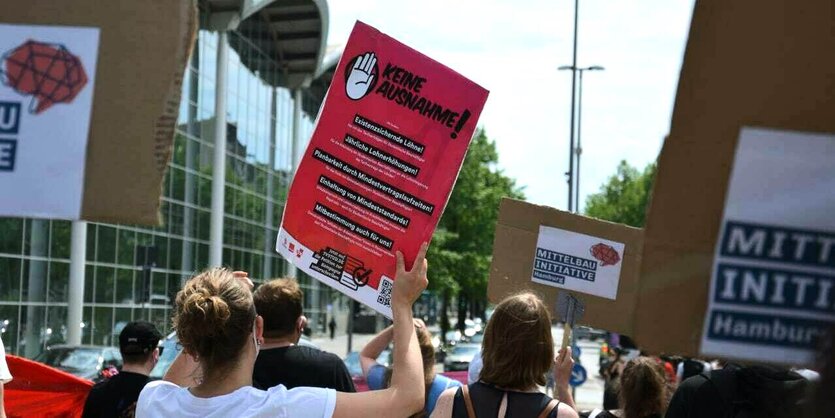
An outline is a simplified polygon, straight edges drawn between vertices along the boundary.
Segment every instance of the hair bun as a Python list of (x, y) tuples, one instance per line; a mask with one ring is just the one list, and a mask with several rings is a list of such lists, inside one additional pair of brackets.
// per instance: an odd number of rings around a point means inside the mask
[(231, 315), (229, 305), (219, 296), (210, 294), (205, 289), (201, 289), (196, 292), (188, 296), (184, 304), (184, 310), (190, 318), (193, 326), (202, 328), (206, 330), (208, 335), (212, 335), (217, 330), (222, 330), (225, 326)]

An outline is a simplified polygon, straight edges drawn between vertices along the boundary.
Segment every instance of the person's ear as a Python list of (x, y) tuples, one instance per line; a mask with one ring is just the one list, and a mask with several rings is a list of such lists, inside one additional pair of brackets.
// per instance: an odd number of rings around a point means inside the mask
[(160, 351), (159, 347), (156, 347), (154, 350), (153, 355), (154, 363), (158, 362), (158, 361), (160, 357)]
[(303, 333), (304, 329), (307, 325), (308, 324), (308, 320), (306, 316), (302, 315), (298, 318), (297, 323), (297, 327), (296, 327), (299, 333)]
[(263, 334), (264, 324), (263, 317), (259, 315), (257, 315), (255, 321), (255, 339), (260, 342), (263, 342)]

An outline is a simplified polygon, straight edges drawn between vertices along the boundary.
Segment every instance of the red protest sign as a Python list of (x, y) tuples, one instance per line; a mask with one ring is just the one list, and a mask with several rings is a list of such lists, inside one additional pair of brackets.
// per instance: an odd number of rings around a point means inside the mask
[(430, 240), (451, 191), (488, 94), (486, 90), (452, 70), (365, 24), (357, 21), (334, 76), (315, 129), (291, 186), (276, 246), (277, 251), (307, 274), (386, 315), (391, 316), (389, 302), (395, 264), (394, 251), (401, 250), (407, 260), (412, 260), (422, 242)]

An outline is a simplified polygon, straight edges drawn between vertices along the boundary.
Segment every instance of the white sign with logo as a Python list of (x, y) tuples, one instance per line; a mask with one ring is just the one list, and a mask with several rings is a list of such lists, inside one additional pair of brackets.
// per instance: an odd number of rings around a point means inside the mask
[(0, 24), (0, 194), (0, 216), (79, 219), (83, 193), (85, 162), (93, 99), (99, 39), (99, 28)]
[(611, 299), (616, 299), (625, 244), (579, 233), (546, 226), (540, 226), (532, 274), (533, 282)]
[(728, 188), (722, 225), (717, 243), (701, 349), (704, 355), (793, 364), (812, 363), (820, 337), (835, 321), (835, 135), (828, 135), (748, 128), (741, 131)]

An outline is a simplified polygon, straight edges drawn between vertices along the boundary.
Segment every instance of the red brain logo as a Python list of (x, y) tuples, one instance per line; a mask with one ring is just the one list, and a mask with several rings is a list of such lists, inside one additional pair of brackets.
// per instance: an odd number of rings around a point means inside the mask
[(620, 256), (616, 250), (612, 247), (606, 244), (602, 243), (598, 243), (590, 248), (590, 252), (593, 257), (599, 261), (600, 261), (602, 266), (613, 265), (617, 264), (620, 260)]
[(35, 114), (41, 113), (56, 103), (69, 103), (74, 99), (87, 83), (88, 79), (80, 59), (74, 55), (63, 45), (39, 42), (30, 39), (2, 56), (2, 63), (3, 67), (0, 71), (4, 76), (2, 82), (22, 95), (34, 95), (29, 111)]

